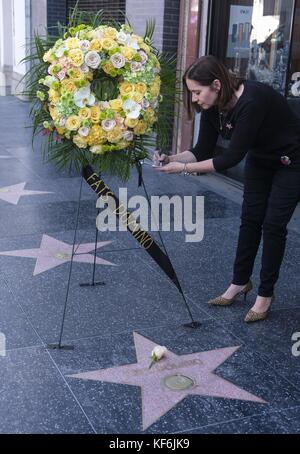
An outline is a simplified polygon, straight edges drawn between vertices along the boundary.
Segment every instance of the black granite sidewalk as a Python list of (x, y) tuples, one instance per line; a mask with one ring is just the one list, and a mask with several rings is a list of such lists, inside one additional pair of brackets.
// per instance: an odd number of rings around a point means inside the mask
[[(74, 345), (74, 351), (47, 350), (47, 344), (57, 342), (59, 336), (73, 240), (80, 176), (59, 172), (50, 164), (43, 163), (38, 141), (32, 153), (30, 130), (23, 127), (29, 124), (28, 105), (12, 97), (0, 97), (0, 334), (0, 433), (7, 433), (252, 433), (300, 433), (300, 357), (292, 353), (293, 335), (300, 332), (300, 237), (294, 229), (290, 231), (279, 281), (276, 286), (276, 299), (269, 316), (264, 322), (248, 325), (242, 320), (254, 302), (259, 281), (261, 246), (253, 275), (254, 288), (245, 301), (239, 300), (227, 308), (208, 307), (207, 300), (223, 292), (230, 282), (240, 220), (240, 205), (208, 188), (200, 178), (157, 174), (146, 161), (143, 167), (145, 182), (150, 195), (204, 196), (204, 236), (202, 242), (185, 242), (184, 232), (161, 232), (194, 317), (203, 324), (195, 330), (182, 326), (190, 320), (180, 293), (151, 258), (127, 232), (100, 232), (97, 254), (96, 279), (106, 282), (106, 286), (80, 287), (79, 283), (90, 281), (93, 267), (93, 244), (95, 236), (96, 196), (85, 183), (83, 190), (78, 236), (79, 249), (74, 264), (63, 342)], [(149, 355), (155, 344), (165, 345), (168, 350), (166, 357), (149, 370)], [(137, 187), (137, 176), (134, 172), (128, 184), (128, 196), (143, 195), (143, 189)], [(172, 389), (171, 375), (180, 376), (183, 389)], [(118, 181), (107, 177), (106, 181), (117, 193)]]

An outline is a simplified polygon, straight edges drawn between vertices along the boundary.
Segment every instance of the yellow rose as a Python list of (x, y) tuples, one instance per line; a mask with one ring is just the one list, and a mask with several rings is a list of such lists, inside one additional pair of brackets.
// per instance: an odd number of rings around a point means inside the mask
[(151, 49), (150, 48), (147, 44), (143, 43), (140, 43), (140, 45), (139, 43), (140, 49), (144, 50), (148, 55), (151, 53)]
[(93, 51), (94, 51), (98, 52), (102, 50), (102, 44), (100, 39), (93, 39), (90, 44), (90, 49), (88, 50)]
[(149, 89), (151, 95), (155, 97), (157, 97), (159, 94), (160, 90), (160, 86), (158, 84), (154, 84), (150, 87), (150, 91)]
[(149, 117), (151, 117), (155, 116), (155, 112), (154, 112), (153, 108), (149, 107), (146, 109), (146, 111)]
[(131, 95), (131, 99), (136, 102), (139, 103), (141, 102), (143, 98), (143, 94), (139, 93), (134, 93)]
[(134, 127), (133, 133), (134, 131), (134, 134), (139, 135), (144, 134), (147, 128), (147, 127), (146, 123), (142, 120), (140, 120), (139, 122), (138, 120), (138, 124)]
[(60, 93), (57, 91), (53, 89), (50, 89), (48, 93), (49, 97), (51, 103), (55, 104), (59, 101)]
[(139, 35), (137, 35), (133, 33), (133, 34), (130, 36), (138, 42), (139, 42), (139, 40), (140, 38), (142, 43), (143, 42), (143, 38)]
[(120, 84), (120, 91), (121, 95), (128, 95), (134, 93), (134, 84), (128, 82), (124, 82)]
[(115, 128), (107, 133), (107, 140), (112, 143), (115, 143), (121, 140), (123, 136), (122, 135), (122, 131), (119, 127), (115, 127)]
[(135, 85), (135, 91), (142, 94), (143, 95), (144, 95), (147, 89), (147, 87), (145, 83), (141, 82), (140, 82), (136, 84)]
[(110, 106), (113, 110), (118, 111), (122, 110), (122, 105), (123, 103), (121, 99), (112, 99), (114, 100), (110, 100), (109, 103)]
[(99, 123), (100, 119), (100, 110), (99, 106), (94, 106), (90, 108), (91, 112), (91, 119), (92, 123)]
[(86, 137), (83, 137), (77, 134), (73, 138), (73, 142), (80, 148), (86, 148), (88, 146), (88, 142)]
[(127, 46), (125, 46), (121, 48), (121, 53), (127, 61), (128, 60), (132, 60), (136, 53), (137, 52), (133, 49)]
[(139, 120), (138, 119), (126, 118), (124, 122), (124, 124), (128, 127), (133, 128), (137, 125)]
[(79, 117), (75, 115), (71, 115), (67, 120), (65, 125), (67, 130), (71, 131), (75, 131), (79, 129), (81, 125), (81, 121)]
[(71, 61), (74, 66), (78, 67), (82, 65), (84, 61), (84, 56), (83, 52), (79, 49), (71, 49), (69, 53), (68, 57)]
[(80, 69), (76, 67), (75, 69), (74, 67), (69, 70), (69, 74), (70, 78), (71, 78), (76, 80), (81, 78), (82, 74)]
[(103, 38), (101, 41), (102, 47), (103, 49), (108, 50), (112, 49), (116, 47), (117, 47), (117, 42), (109, 38)]
[(152, 125), (157, 119), (156, 115), (154, 111), (151, 107), (150, 107), (146, 109), (147, 114), (146, 118), (148, 123), (150, 123)]
[(112, 70), (116, 70), (115, 69), (110, 61), (108, 61), (103, 67), (104, 72), (107, 72), (105, 73), (110, 74)]
[(81, 108), (79, 112), (79, 116), (82, 120), (89, 119), (91, 116), (91, 109), (87, 107), (83, 107), (85, 108)]
[(77, 38), (67, 38), (65, 42), (68, 49), (78, 49), (79, 45), (79, 39)]
[(116, 29), (112, 27), (106, 27), (108, 28), (104, 29), (104, 36), (105, 38), (109, 38), (113, 40), (117, 38), (117, 35), (118, 33)]
[(59, 117), (59, 115), (56, 107), (49, 106), (49, 111), (50, 115), (53, 120), (53, 121), (57, 121)]
[(75, 49), (79, 48), (79, 39), (75, 37), (71, 38), (69, 38), (65, 41), (66, 45), (67, 48), (70, 49)]
[(90, 71), (84, 75), (86, 80), (88, 81), (92, 81), (93, 79), (93, 73)]
[(69, 79), (64, 79), (61, 83), (63, 91), (64, 90), (72, 93), (76, 91), (77, 89), (76, 85)]
[(58, 134), (63, 135), (64, 135), (65, 129), (60, 127), (57, 127), (56, 129)]
[(106, 133), (100, 126), (95, 124), (91, 128), (89, 134), (86, 139), (87, 139), (89, 145), (91, 146), (100, 144), (106, 141)]

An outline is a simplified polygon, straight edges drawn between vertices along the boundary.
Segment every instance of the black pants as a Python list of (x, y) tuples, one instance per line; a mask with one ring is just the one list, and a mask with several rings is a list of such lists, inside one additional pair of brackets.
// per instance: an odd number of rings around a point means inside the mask
[(245, 178), (240, 230), (234, 267), (232, 284), (245, 285), (251, 276), (255, 260), (262, 236), (263, 236), (263, 246), (258, 296), (268, 297), (273, 296), (274, 286), (279, 277), (279, 273), (284, 254), (287, 235), (287, 226), (300, 199), (300, 171), (299, 164), (286, 166), (281, 163), (274, 163), (268, 164), (260, 159), (251, 157), (247, 155), (244, 173)]

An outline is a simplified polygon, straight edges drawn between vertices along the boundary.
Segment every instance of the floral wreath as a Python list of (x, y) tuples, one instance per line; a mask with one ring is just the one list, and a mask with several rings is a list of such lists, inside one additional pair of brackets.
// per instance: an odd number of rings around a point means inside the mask
[[(60, 167), (73, 166), (79, 168), (87, 164), (96, 165), (99, 171), (107, 171), (126, 180), (129, 176), (130, 167), (138, 161), (148, 156), (148, 147), (162, 146), (168, 137), (170, 118), (170, 101), (175, 100), (174, 95), (176, 91), (176, 71), (172, 74), (176, 58), (165, 57), (152, 44), (154, 25), (147, 22), (145, 37), (134, 34), (131, 24), (103, 24), (98, 12), (98, 22), (89, 17), (90, 23), (81, 23), (82, 15), (75, 7), (70, 24), (64, 29), (61, 38), (47, 36), (45, 40), (35, 35), (35, 51), (23, 60), (40, 60), (27, 74), (28, 88), (26, 93), (33, 104), (32, 112), (34, 116), (33, 136), (41, 131), (48, 138), (46, 151), (49, 159), (55, 161)], [(166, 96), (162, 94), (161, 87), (164, 77), (166, 81)]]

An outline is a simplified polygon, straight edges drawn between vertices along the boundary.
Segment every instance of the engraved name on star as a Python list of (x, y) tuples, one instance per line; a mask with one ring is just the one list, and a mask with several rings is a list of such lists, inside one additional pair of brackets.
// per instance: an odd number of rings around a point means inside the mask
[[(69, 375), (69, 377), (86, 380), (91, 380), (137, 386), (141, 387), (142, 411), (142, 428), (146, 429), (160, 418), (188, 395), (196, 395), (250, 401), (258, 403), (266, 403), (262, 398), (250, 393), (218, 375), (214, 371), (240, 348), (240, 346), (222, 348), (183, 355), (178, 355), (168, 350), (165, 357), (149, 369), (150, 355), (156, 344), (138, 333), (133, 333), (136, 352), (137, 363)], [(165, 383), (165, 379), (171, 375), (179, 376), (179, 384), (181, 378), (186, 378), (194, 384), (187, 389), (169, 389)]]
[[(33, 274), (35, 276), (63, 264), (70, 261), (72, 256), (72, 245), (56, 239), (48, 235), (43, 234), (40, 246), (39, 248), (4, 251), (0, 252), (0, 255), (5, 256), (31, 258), (35, 258), (36, 260), (35, 266)], [(76, 245), (74, 249), (75, 253), (74, 258), (74, 262), (90, 263), (94, 263), (94, 255), (90, 253), (95, 251), (95, 242), (91, 243), (87, 243)], [(118, 266), (102, 258), (96, 257), (96, 264)], [(101, 248), (113, 242), (111, 241), (97, 242), (97, 249)]]
[(7, 202), (12, 204), (17, 205), (19, 201), (21, 196), (27, 196), (45, 194), (51, 194), (54, 192), (42, 191), (36, 191), (28, 190), (24, 189), (26, 184), (26, 182), (22, 182), (17, 184), (3, 187), (0, 188), (0, 199)]

